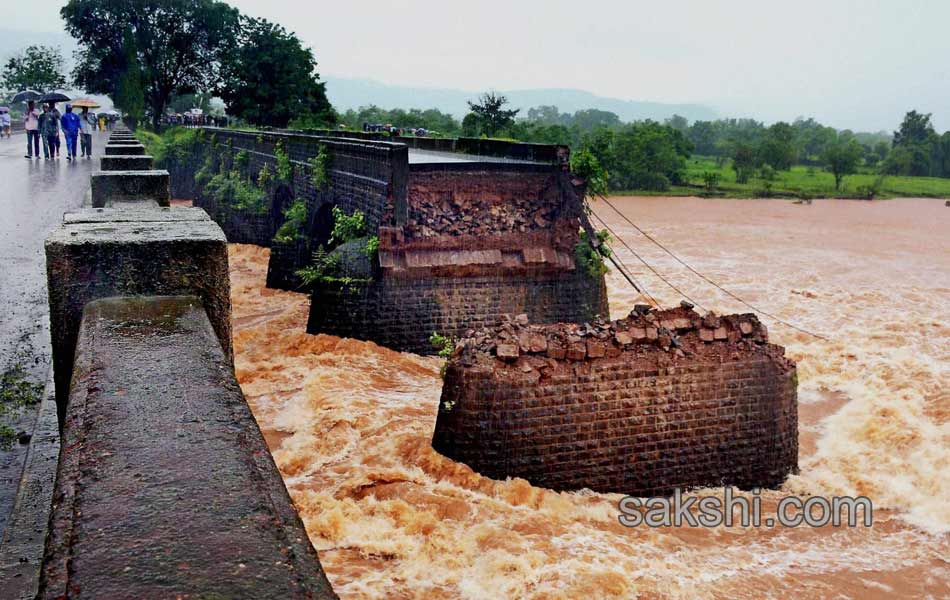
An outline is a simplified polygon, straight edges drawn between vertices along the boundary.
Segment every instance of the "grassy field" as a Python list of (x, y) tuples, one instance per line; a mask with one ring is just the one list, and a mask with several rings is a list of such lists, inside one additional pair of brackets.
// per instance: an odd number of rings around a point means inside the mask
[[(766, 197), (838, 197), (847, 198), (864, 197), (861, 187), (873, 186), (879, 175), (866, 168), (863, 172), (845, 177), (839, 191), (834, 190), (834, 177), (820, 167), (795, 166), (789, 171), (776, 172), (774, 179), (770, 182), (754, 177), (744, 184), (736, 183), (735, 171), (729, 166), (717, 167), (714, 158), (694, 156), (687, 163), (687, 185), (671, 187), (667, 192), (646, 192), (634, 190), (627, 192), (613, 192), (617, 195), (701, 195), (704, 191), (703, 172), (718, 172), (720, 176), (714, 195), (739, 198)], [(950, 179), (925, 177), (885, 176), (882, 181), (877, 198), (919, 197), (950, 198)]]

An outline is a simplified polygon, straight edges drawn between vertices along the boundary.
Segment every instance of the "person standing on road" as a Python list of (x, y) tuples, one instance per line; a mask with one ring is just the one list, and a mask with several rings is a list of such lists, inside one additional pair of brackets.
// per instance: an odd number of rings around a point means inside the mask
[(71, 161), (76, 159), (77, 149), (77, 141), (81, 128), (81, 118), (73, 112), (72, 104), (66, 104), (65, 109), (66, 113), (61, 118), (62, 129), (66, 139), (67, 160)]
[(56, 107), (55, 103), (50, 102), (50, 113), (54, 115), (55, 131), (54, 141), (55, 153), (55, 158), (59, 158), (61, 145), (60, 132), (61, 114)]
[(92, 148), (92, 137), (91, 132), (95, 127), (95, 117), (89, 113), (88, 107), (83, 107), (80, 117), (80, 135), (81, 155), (87, 158), (91, 158)]
[(40, 113), (35, 107), (35, 101), (28, 101), (28, 107), (24, 117), (24, 126), (27, 136), (27, 153), (26, 158), (31, 159), (35, 156), (39, 160), (40, 135), (39, 128), (39, 119)]
[(0, 111), (0, 137), (6, 136), (7, 138), (11, 138), (11, 117), (8, 109), (3, 109), (5, 110)]
[(52, 136), (50, 132), (56, 128), (54, 117), (51, 113), (48, 105), (44, 104), (42, 107), (42, 112), (38, 117), (38, 122), (39, 134), (42, 139), (44, 159), (48, 160), (55, 157), (55, 144), (52, 140)]

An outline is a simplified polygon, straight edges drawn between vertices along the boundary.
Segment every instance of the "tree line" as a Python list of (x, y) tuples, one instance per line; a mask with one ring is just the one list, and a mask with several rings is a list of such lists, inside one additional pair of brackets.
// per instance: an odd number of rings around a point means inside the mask
[(648, 120), (624, 124), (615, 113), (592, 108), (564, 114), (555, 106), (538, 106), (522, 111), (508, 108), (506, 97), (489, 92), (469, 104), (470, 111), (461, 121), (437, 109), (383, 109), (374, 105), (344, 112), (341, 121), (350, 127), (359, 128), (364, 123), (390, 124), (400, 128), (424, 128), (444, 136), (490, 137), (528, 142), (570, 145), (576, 152), (588, 152), (585, 164), (589, 165), (591, 157), (604, 170), (603, 179), (610, 190), (638, 189), (660, 191), (685, 182), (686, 161), (694, 155), (714, 158), (719, 166), (734, 169), (737, 183), (745, 183), (755, 176), (766, 180), (797, 165), (824, 168), (834, 176), (836, 190), (840, 188), (843, 178), (861, 169), (891, 175), (950, 177), (950, 131), (938, 136), (931, 122), (931, 115), (910, 110), (895, 133), (841, 131), (810, 118), (768, 125), (753, 119), (725, 119), (690, 122), (677, 114), (662, 123)]

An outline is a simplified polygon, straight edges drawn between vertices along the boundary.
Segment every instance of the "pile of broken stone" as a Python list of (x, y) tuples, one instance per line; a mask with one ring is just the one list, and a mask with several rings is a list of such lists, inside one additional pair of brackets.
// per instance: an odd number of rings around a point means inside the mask
[(691, 304), (684, 302), (677, 308), (661, 310), (645, 305), (637, 305), (627, 318), (613, 321), (597, 319), (591, 323), (532, 325), (526, 314), (514, 316), (503, 315), (496, 327), (470, 331), (457, 343), (453, 355), (466, 363), (489, 357), (506, 362), (515, 362), (521, 357), (544, 357), (555, 360), (579, 361), (616, 357), (627, 351), (662, 351), (682, 358), (700, 352), (705, 354), (720, 345), (723, 352), (768, 343), (767, 329), (754, 314), (719, 316), (711, 312), (701, 315), (694, 311)]
[(421, 197), (411, 198), (409, 219), (406, 229), (407, 239), (426, 238), (441, 235), (459, 236), (463, 235), (480, 236), (547, 229), (557, 217), (557, 205), (541, 198), (524, 196), (500, 203), (490, 198), (463, 200), (455, 198), (438, 200)]

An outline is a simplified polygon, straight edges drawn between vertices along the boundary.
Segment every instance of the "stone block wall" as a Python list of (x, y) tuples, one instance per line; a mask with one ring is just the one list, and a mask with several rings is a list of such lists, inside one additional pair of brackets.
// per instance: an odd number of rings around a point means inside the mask
[(581, 322), (607, 313), (606, 289), (602, 278), (593, 279), (580, 271), (567, 271), (529, 274), (515, 277), (507, 274), (471, 276), (413, 278), (383, 277), (366, 284), (327, 285), (313, 291), (308, 331), (369, 340), (387, 347), (424, 354), (434, 353), (428, 337), (434, 332), (458, 338), (469, 329), (494, 325), (502, 315), (509, 313), (526, 313), (537, 323)]
[[(219, 205), (213, 198), (197, 189), (194, 179), (204, 160), (204, 155), (196, 156), (189, 166), (179, 165), (171, 169), (173, 197), (193, 199), (195, 205), (204, 209), (221, 226), (230, 242), (276, 246), (269, 269), (268, 286), (286, 289), (299, 289), (300, 283), (294, 272), (308, 263), (312, 251), (321, 243), (317, 219), (323, 205), (337, 206), (349, 215), (358, 210), (363, 212), (369, 229), (375, 231), (380, 226), (386, 206), (404, 205), (409, 151), (402, 145), (370, 140), (345, 140), (298, 133), (276, 132), (249, 132), (208, 128), (203, 152), (248, 151), (250, 174), (258, 173), (266, 164), (273, 173), (276, 166), (276, 149), (281, 143), (294, 168), (293, 180), (279, 187), (266, 198), (266, 210), (260, 212)], [(284, 221), (284, 211), (296, 199), (307, 203), (308, 222), (300, 240), (289, 243), (276, 243), (273, 238)], [(317, 189), (312, 180), (313, 168), (310, 162), (318, 153), (323, 145), (331, 155), (330, 184), (324, 189)], [(212, 135), (218, 149), (212, 149)]]
[(579, 326), (530, 326), (525, 316), (498, 329), (477, 332), (460, 342), (448, 364), (433, 442), (434, 449), (492, 478), (521, 477), (536, 485), (564, 491), (582, 488), (641, 496), (669, 495), (677, 488), (734, 485), (744, 488), (780, 486), (788, 474), (797, 471), (797, 381), (795, 364), (785, 358), (783, 349), (768, 343), (765, 329), (753, 315), (701, 318), (689, 309), (662, 312), (642, 312), (622, 321)]

